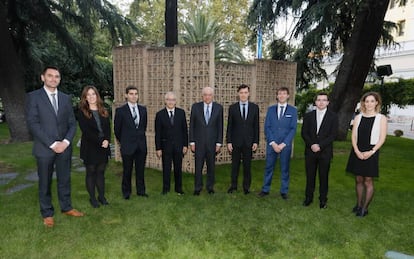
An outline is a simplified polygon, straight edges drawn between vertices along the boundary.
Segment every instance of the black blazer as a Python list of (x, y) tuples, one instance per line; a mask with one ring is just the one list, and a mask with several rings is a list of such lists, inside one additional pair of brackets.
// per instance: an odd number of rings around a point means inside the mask
[[(76, 120), (74, 115), (70, 96), (58, 91), (57, 97), (58, 99), (58, 114), (56, 115), (49, 98), (44, 88), (42, 88), (28, 93), (26, 107), (26, 114), (27, 126), (33, 137), (33, 155), (37, 157), (47, 157), (54, 156), (55, 152), (49, 147), (56, 141), (61, 141), (66, 138), (71, 143), (76, 132)], [(64, 152), (71, 152), (71, 145)]]
[(200, 102), (192, 105), (190, 119), (189, 139), (190, 143), (194, 142), (196, 146), (196, 150), (202, 150), (205, 148), (211, 152), (215, 152), (216, 143), (223, 144), (223, 109), (221, 105), (215, 102), (213, 102), (211, 114), (210, 119), (208, 124), (206, 124), (204, 116), (204, 102)]
[(146, 131), (147, 125), (147, 109), (143, 106), (137, 105), (139, 113), (140, 119), (139, 126), (140, 127), (136, 128), (134, 123), (133, 116), (127, 103), (126, 104), (116, 109), (114, 120), (114, 132), (116, 137), (120, 143), (121, 147), (120, 146), (121, 155), (132, 155), (135, 151), (139, 150), (141, 152), (147, 153)]
[(104, 117), (99, 115), (101, 127), (103, 132), (100, 136), (97, 124), (95, 119), (92, 115), (91, 118), (86, 117), (82, 111), (79, 111), (78, 118), (79, 125), (82, 132), (81, 140), (80, 153), (80, 157), (84, 162), (86, 164), (98, 164), (102, 163), (107, 162), (110, 155), (110, 147), (104, 148), (101, 146), (103, 141), (107, 140), (109, 143), (111, 139), (110, 132), (110, 124), (109, 117)]
[(247, 119), (245, 121), (242, 117), (239, 101), (229, 106), (227, 129), (226, 139), (227, 143), (232, 143), (233, 146), (241, 147), (243, 145), (251, 147), (253, 143), (259, 144), (259, 109), (257, 105), (253, 103), (249, 102), (248, 107)]
[[(303, 122), (301, 133), (303, 139), (305, 143), (305, 155), (318, 155), (322, 157), (331, 158), (333, 157), (333, 142), (336, 138), (338, 127), (338, 119), (336, 114), (332, 112), (328, 109), (323, 119), (318, 133), (317, 134), (316, 110), (306, 113), (304, 117)], [(310, 149), (313, 144), (319, 144), (321, 151), (316, 154)]]
[(166, 108), (163, 109), (157, 112), (155, 119), (155, 140), (156, 150), (163, 150), (169, 152), (174, 151), (172, 150), (181, 151), (184, 146), (188, 146), (188, 131), (186, 117), (184, 110), (176, 107), (174, 113), (174, 123), (172, 126), (171, 124), (168, 112)]

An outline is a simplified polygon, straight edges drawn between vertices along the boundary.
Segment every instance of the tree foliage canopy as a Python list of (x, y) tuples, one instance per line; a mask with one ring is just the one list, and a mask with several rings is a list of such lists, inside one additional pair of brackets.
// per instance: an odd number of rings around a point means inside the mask
[(25, 90), (31, 90), (41, 86), (40, 73), (45, 65), (54, 65), (60, 68), (62, 73), (62, 89), (79, 96), (81, 88), (86, 84), (93, 84), (102, 90), (112, 88), (112, 69), (110, 65), (110, 51), (113, 46), (121, 42), (128, 43), (138, 31), (131, 21), (120, 15), (115, 7), (106, 0), (0, 0), (0, 54), (1, 58), (0, 63), (0, 94), (7, 116), (12, 141), (22, 141), (30, 138), (25, 124), (24, 114)]

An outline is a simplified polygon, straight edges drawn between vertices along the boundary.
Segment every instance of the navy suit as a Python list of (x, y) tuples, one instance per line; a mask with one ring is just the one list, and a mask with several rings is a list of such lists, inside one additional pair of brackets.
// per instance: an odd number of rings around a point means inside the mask
[[(293, 139), (296, 133), (297, 123), (297, 109), (290, 105), (286, 106), (283, 116), (279, 119), (278, 118), (279, 111), (277, 105), (273, 105), (268, 108), (266, 116), (265, 123), (266, 147), (266, 163), (264, 179), (264, 183), (261, 191), (267, 193), (270, 191), (270, 187), (277, 158), (280, 156), (281, 183), (280, 192), (282, 194), (287, 194), (289, 187), (289, 167), (291, 155)], [(270, 144), (270, 143), (274, 142), (278, 144), (284, 143), (286, 146), (280, 153), (276, 153)]]
[(216, 148), (216, 144), (223, 144), (223, 109), (221, 105), (215, 102), (212, 102), (211, 114), (210, 119), (208, 124), (206, 124), (204, 112), (204, 102), (200, 102), (192, 105), (190, 119), (189, 140), (190, 144), (195, 142), (195, 192), (200, 192), (203, 186), (202, 177), (202, 172), (204, 161), (206, 161), (207, 169), (207, 180), (206, 187), (208, 191), (214, 191), (214, 187), (215, 175), (214, 170), (215, 164)]
[(259, 144), (259, 109), (256, 104), (249, 102), (247, 111), (247, 119), (242, 118), (242, 112), (240, 109), (240, 102), (236, 102), (229, 107), (227, 129), (226, 139), (228, 144), (231, 143), (233, 147), (232, 156), (231, 189), (237, 189), (238, 176), (240, 164), (240, 160), (243, 159), (243, 187), (244, 191), (249, 191), (251, 183), (251, 170), (252, 148), (253, 143)]
[(173, 123), (171, 123), (169, 114), (166, 108), (165, 108), (157, 112), (155, 120), (155, 140), (156, 150), (162, 150), (163, 181), (163, 192), (170, 192), (170, 180), (172, 161), (174, 165), (175, 191), (179, 193), (183, 193), (182, 186), (182, 171), (183, 147), (188, 147), (188, 131), (186, 117), (184, 110), (179, 108), (174, 109)]
[(116, 137), (120, 143), (120, 148), (123, 164), (123, 170), (122, 191), (124, 198), (129, 198), (132, 190), (131, 185), (132, 171), (133, 165), (135, 162), (136, 181), (137, 195), (145, 195), (145, 190), (144, 173), (147, 151), (146, 133), (147, 123), (147, 111), (145, 107), (137, 104), (140, 119), (138, 127), (135, 126), (134, 119), (128, 104), (126, 104), (116, 109), (114, 120), (114, 132)]
[(56, 171), (58, 196), (60, 206), (62, 213), (72, 209), (71, 200), (71, 182), (70, 173), (71, 165), (72, 147), (70, 144), (63, 153), (57, 154), (49, 147), (56, 141), (62, 141), (65, 139), (72, 143), (76, 130), (76, 122), (72, 107), (71, 97), (59, 91), (57, 92), (58, 110), (56, 114), (45, 89), (43, 88), (30, 92), (27, 97), (26, 110), (26, 116), (28, 128), (33, 137), (33, 154), (37, 161), (39, 181), (39, 191), (40, 211), (43, 218), (54, 216), (54, 208), (52, 204), (51, 189), (52, 178), (54, 167)]
[[(308, 200), (312, 201), (315, 188), (315, 181), (317, 168), (319, 167), (319, 199), (321, 203), (326, 203), (328, 190), (328, 178), (331, 160), (333, 156), (333, 142), (336, 137), (338, 126), (338, 119), (336, 114), (328, 110), (325, 113), (318, 132), (317, 131), (317, 127), (316, 110), (307, 113), (304, 117), (301, 133), (302, 137), (305, 143), (305, 165), (307, 178), (305, 195)], [(321, 150), (315, 153), (311, 149), (312, 144), (318, 144)]]

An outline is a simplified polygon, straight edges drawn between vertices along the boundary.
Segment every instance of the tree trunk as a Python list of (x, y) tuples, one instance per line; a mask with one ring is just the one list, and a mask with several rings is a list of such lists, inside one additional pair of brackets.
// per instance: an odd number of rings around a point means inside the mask
[(177, 14), (177, 0), (166, 0), (165, 5), (165, 46), (168, 47), (172, 47), (177, 44), (178, 44), (178, 35)]
[(342, 140), (346, 139), (350, 121), (352, 117), (355, 107), (359, 100), (373, 57), (376, 47), (382, 31), (385, 14), (390, 0), (363, 0), (357, 13), (351, 37), (345, 47), (343, 57), (331, 96), (331, 106), (332, 110), (338, 113), (339, 125), (337, 140)]
[(20, 64), (19, 58), (13, 44), (6, 18), (6, 9), (2, 3), (0, 3), (0, 64), (0, 96), (3, 104), (12, 142), (30, 141), (30, 135), (26, 125), (25, 116), (25, 96), (24, 77), (23, 70)]

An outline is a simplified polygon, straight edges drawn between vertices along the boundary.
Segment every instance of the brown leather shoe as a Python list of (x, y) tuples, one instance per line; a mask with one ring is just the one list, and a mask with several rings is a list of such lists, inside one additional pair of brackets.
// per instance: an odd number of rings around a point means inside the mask
[(53, 227), (54, 225), (54, 221), (53, 217), (45, 217), (44, 219), (43, 217), (43, 222), (46, 227)]
[(81, 212), (75, 209), (71, 209), (73, 210), (70, 210), (62, 213), (69, 216), (80, 217), (84, 216), (84, 213)]

